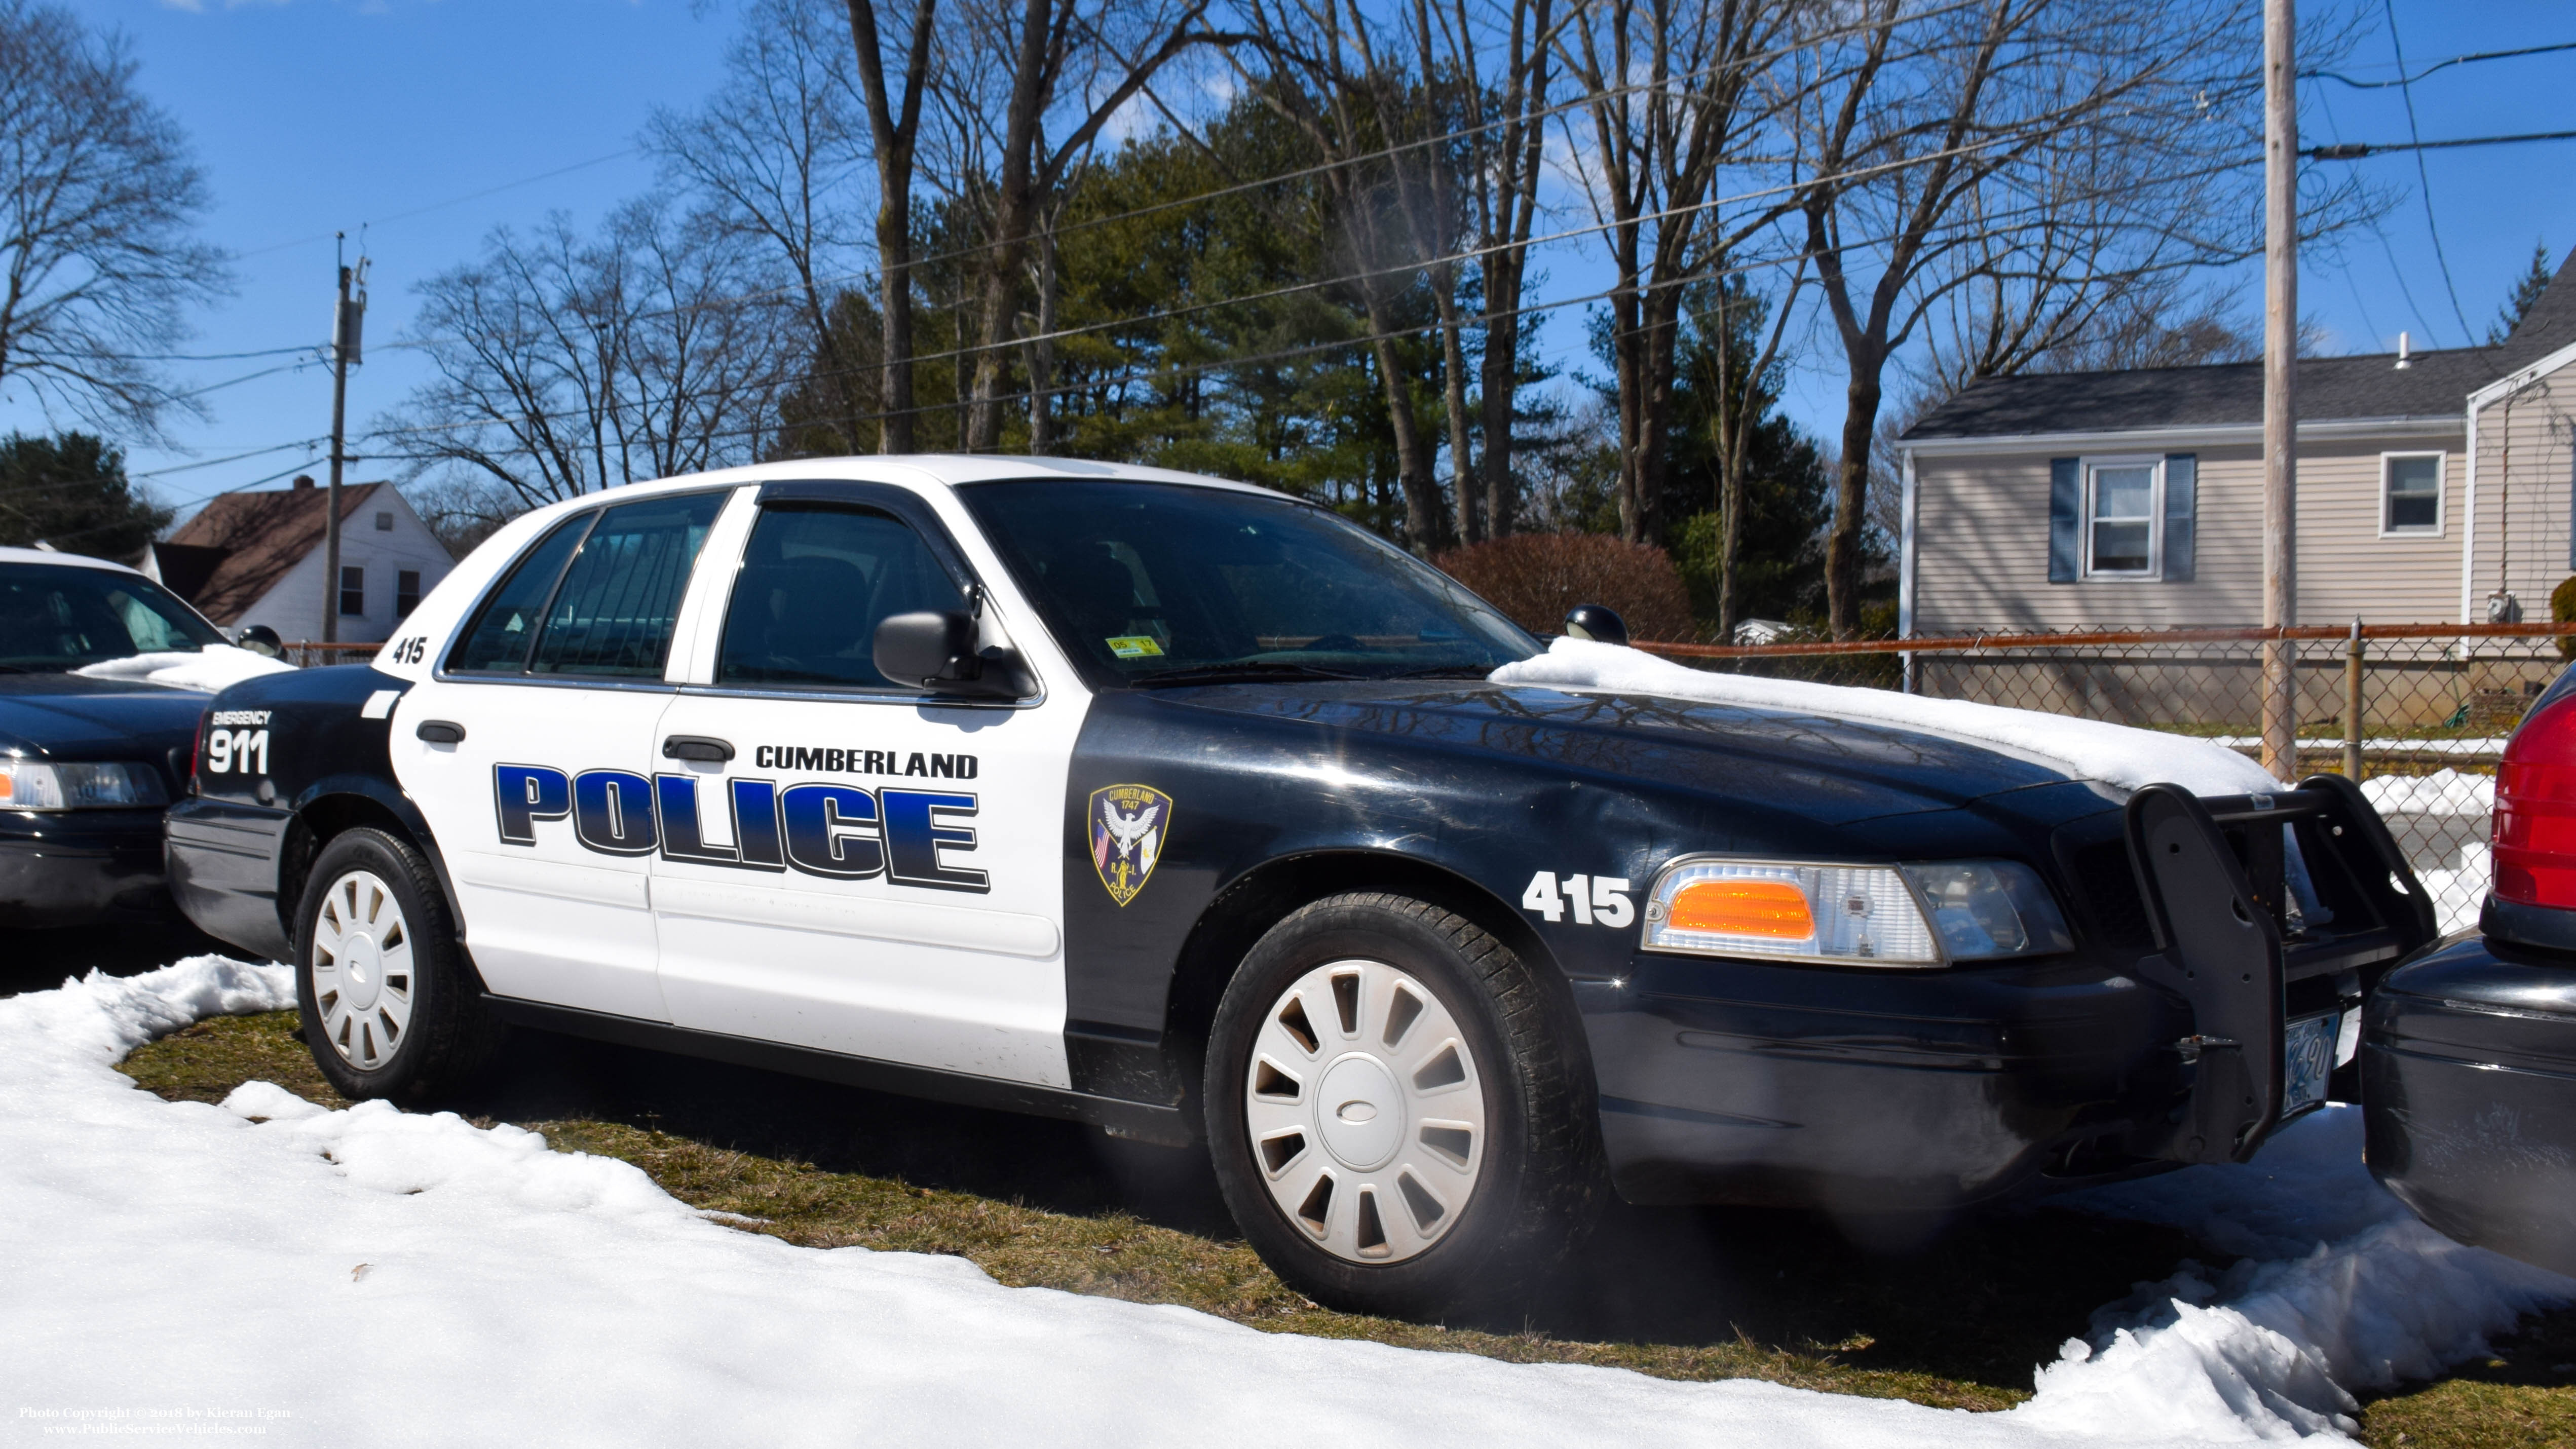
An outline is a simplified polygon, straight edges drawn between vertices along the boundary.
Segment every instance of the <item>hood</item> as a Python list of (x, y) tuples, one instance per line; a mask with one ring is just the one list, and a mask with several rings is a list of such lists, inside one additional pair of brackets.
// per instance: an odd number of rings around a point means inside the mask
[(0, 748), (42, 758), (73, 760), (140, 760), (161, 763), (170, 748), (189, 744), (209, 694), (131, 680), (101, 679), (66, 673), (0, 674)]
[(1805, 712), (1640, 695), (1576, 694), (1536, 686), (1450, 681), (1357, 681), (1290, 685), (1248, 684), (1162, 691), (1170, 702), (1190, 707), (1276, 718), (1388, 737), (1430, 750), (1507, 757), (1652, 791), (1681, 791), (1712, 799), (1757, 801), (1826, 825), (1958, 807), (1999, 793), (2068, 782), (2066, 770), (1961, 739)]

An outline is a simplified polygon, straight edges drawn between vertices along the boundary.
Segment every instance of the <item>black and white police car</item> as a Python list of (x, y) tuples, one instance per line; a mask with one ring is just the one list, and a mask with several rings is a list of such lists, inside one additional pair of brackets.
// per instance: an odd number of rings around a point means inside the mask
[(1206, 1145), (1242, 1231), (1288, 1281), (1335, 1305), (1412, 1314), (1508, 1295), (1565, 1250), (1610, 1189), (1636, 1201), (1812, 1205), (1851, 1215), (1927, 1211), (2194, 1161), (2237, 1160), (2323, 1094), (2337, 1025), (2374, 973), (2432, 935), (2421, 893), (2366, 802), (2332, 778), (2287, 793), (2204, 799), (2172, 786), (2119, 791), (1974, 740), (1805, 712), (1495, 684), (1487, 676), (1542, 645), (1444, 576), (1321, 507), (1188, 474), (1041, 459), (803, 461), (628, 487), (546, 508), (510, 524), (440, 585), (371, 665), (273, 675), (214, 700), (193, 787), (167, 821), (173, 889), (203, 929), (296, 964), (315, 1058), (344, 1093), (421, 1100), (470, 1078), (507, 1025), (541, 1028), (1095, 1123), (1120, 1136)]

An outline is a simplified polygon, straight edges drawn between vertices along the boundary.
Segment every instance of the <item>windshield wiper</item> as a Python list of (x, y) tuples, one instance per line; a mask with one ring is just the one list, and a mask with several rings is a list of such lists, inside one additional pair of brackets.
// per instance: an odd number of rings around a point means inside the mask
[(1367, 678), (1371, 676), (1296, 663), (1255, 661), (1241, 663), (1187, 668), (1138, 677), (1128, 682), (1139, 687), (1159, 687), (1173, 685), (1299, 679), (1342, 681)]
[(1383, 679), (1471, 679), (1481, 681), (1488, 678), (1496, 666), (1459, 663), (1455, 664), (1430, 666), (1371, 676)]

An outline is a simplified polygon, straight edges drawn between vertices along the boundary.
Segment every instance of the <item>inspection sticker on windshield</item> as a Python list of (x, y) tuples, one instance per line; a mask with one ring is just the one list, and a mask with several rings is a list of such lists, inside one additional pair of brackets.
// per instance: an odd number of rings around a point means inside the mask
[(1122, 636), (1107, 638), (1105, 642), (1117, 658), (1160, 657), (1164, 652), (1156, 639), (1150, 636)]

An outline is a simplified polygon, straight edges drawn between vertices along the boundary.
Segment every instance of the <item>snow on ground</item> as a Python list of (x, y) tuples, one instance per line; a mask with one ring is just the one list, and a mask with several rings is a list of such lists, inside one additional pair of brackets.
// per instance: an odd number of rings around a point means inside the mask
[(2423, 776), (2387, 775), (2366, 776), (2362, 785), (2363, 796), (2384, 815), (2398, 812), (2447, 815), (2490, 815), (2494, 807), (2494, 777), (2445, 768)]
[(168, 651), (148, 652), (84, 666), (73, 672), (96, 678), (135, 679), (175, 688), (213, 692), (249, 678), (294, 668), (284, 661), (226, 644), (211, 644), (195, 652)]
[(1582, 1366), (1529, 1365), (1255, 1331), (1187, 1310), (999, 1286), (959, 1258), (793, 1246), (705, 1221), (625, 1162), (548, 1151), (537, 1134), (371, 1104), (331, 1112), (258, 1082), (218, 1107), (160, 1101), (110, 1068), (125, 1051), (199, 1016), (290, 1005), (288, 972), (200, 956), (139, 978), (91, 978), (0, 1003), (0, 1378), (24, 1430), (262, 1428), (273, 1441), (326, 1444), (945, 1442), (1152, 1445), (1237, 1439), (1368, 1444), (1690, 1444), (1998, 1446), (2227, 1443), (2340, 1434), (2350, 1387), (2426, 1372), (2471, 1353), (2526, 1309), (2576, 1296), (2576, 1284), (2447, 1242), (2405, 1217), (2362, 1171), (2349, 1112), (2302, 1124), (2246, 1168), (2200, 1169), (2086, 1195), (2089, 1210), (2181, 1224), (2250, 1259), (2221, 1275), (2193, 1266), (2096, 1316), (2093, 1338), (2039, 1371), (2037, 1398), (2017, 1411), (1984, 1415), (1738, 1381), (1694, 1385)]
[(2101, 722), (1958, 700), (1941, 700), (1883, 690), (1695, 670), (1625, 647), (1559, 637), (1545, 655), (1503, 666), (1490, 676), (1495, 683), (1542, 686), (1578, 692), (1642, 694), (1867, 721), (1984, 743), (2057, 763), (2073, 775), (2132, 789), (2154, 782), (2174, 782), (2201, 794), (2243, 794), (2283, 789), (2251, 759), (2206, 740)]
[(2418, 880), (2435, 903), (2440, 932), (2447, 934), (2475, 926), (2492, 883), (2492, 849), (2482, 841), (2461, 846), (2455, 868), (2419, 871)]

